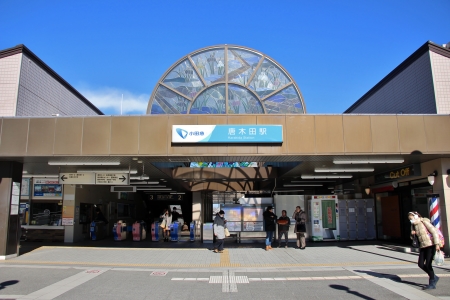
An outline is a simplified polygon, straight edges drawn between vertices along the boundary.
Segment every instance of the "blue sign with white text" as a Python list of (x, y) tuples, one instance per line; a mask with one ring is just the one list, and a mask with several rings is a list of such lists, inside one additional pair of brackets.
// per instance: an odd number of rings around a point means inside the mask
[(172, 132), (172, 143), (282, 143), (283, 141), (282, 125), (173, 125)]

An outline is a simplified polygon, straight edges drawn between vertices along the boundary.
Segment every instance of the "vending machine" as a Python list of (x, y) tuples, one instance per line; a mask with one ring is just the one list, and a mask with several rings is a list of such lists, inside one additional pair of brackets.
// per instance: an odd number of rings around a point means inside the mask
[(308, 232), (310, 233), (312, 241), (335, 240), (340, 240), (339, 225), (339, 214), (338, 199), (336, 195), (326, 195), (322, 196), (314, 195), (308, 202)]

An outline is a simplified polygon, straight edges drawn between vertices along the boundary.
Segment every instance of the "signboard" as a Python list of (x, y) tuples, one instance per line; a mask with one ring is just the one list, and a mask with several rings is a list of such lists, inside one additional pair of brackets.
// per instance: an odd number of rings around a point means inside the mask
[(181, 194), (158, 194), (154, 195), (150, 194), (148, 199), (151, 200), (183, 200), (183, 195)]
[(258, 163), (256, 162), (191, 162), (190, 165), (191, 168), (233, 168), (258, 167)]
[(34, 178), (33, 193), (33, 197), (36, 198), (49, 199), (62, 198), (62, 186), (56, 178), (52, 179), (42, 179)]
[(29, 196), (30, 194), (30, 178), (24, 178), (22, 179), (21, 190), (21, 196)]
[(62, 184), (95, 184), (95, 174), (93, 173), (60, 173), (59, 176), (59, 183)]
[(232, 125), (172, 125), (172, 143), (282, 143), (283, 141), (282, 125), (243, 125), (236, 124)]
[(73, 226), (74, 224), (74, 218), (62, 218), (62, 226)]
[(375, 175), (375, 182), (383, 182), (401, 179), (410, 177), (421, 176), (421, 169), (419, 164), (415, 164), (413, 165), (405, 166), (401, 168), (395, 169), (391, 171), (387, 172), (385, 172)]
[(123, 173), (96, 173), (95, 176), (95, 184), (100, 185), (128, 185), (129, 183), (129, 174)]

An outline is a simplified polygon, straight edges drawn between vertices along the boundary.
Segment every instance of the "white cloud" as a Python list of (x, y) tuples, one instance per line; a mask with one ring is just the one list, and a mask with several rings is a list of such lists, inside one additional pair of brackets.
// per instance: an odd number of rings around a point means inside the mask
[(123, 94), (122, 114), (146, 114), (147, 107), (149, 99), (149, 95), (145, 94), (137, 94), (124, 90), (106, 87), (106, 88), (94, 89), (84, 88), (79, 89), (80, 93), (84, 95), (87, 99), (106, 114), (116, 114), (120, 115), (121, 107), (121, 100)]

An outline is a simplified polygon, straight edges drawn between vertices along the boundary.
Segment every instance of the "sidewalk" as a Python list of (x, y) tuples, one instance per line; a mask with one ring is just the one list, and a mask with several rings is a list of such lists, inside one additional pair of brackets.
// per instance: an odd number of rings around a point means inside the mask
[(261, 244), (246, 244), (229, 247), (221, 254), (214, 253), (203, 245), (194, 243), (187, 248), (168, 248), (171, 244), (161, 242), (161, 247), (144, 248), (44, 246), (13, 259), (0, 263), (0, 299), (200, 299), (242, 299), (247, 298), (270, 299), (328, 298), (341, 299), (450, 299), (450, 265), (434, 269), (440, 277), (438, 289), (429, 291), (420, 290), (428, 283), (428, 278), (417, 266), (417, 253), (401, 253), (392, 245), (363, 243), (349, 243), (341, 242), (337, 245), (324, 243), (311, 244), (305, 250), (278, 248), (268, 251), (264, 251)]

